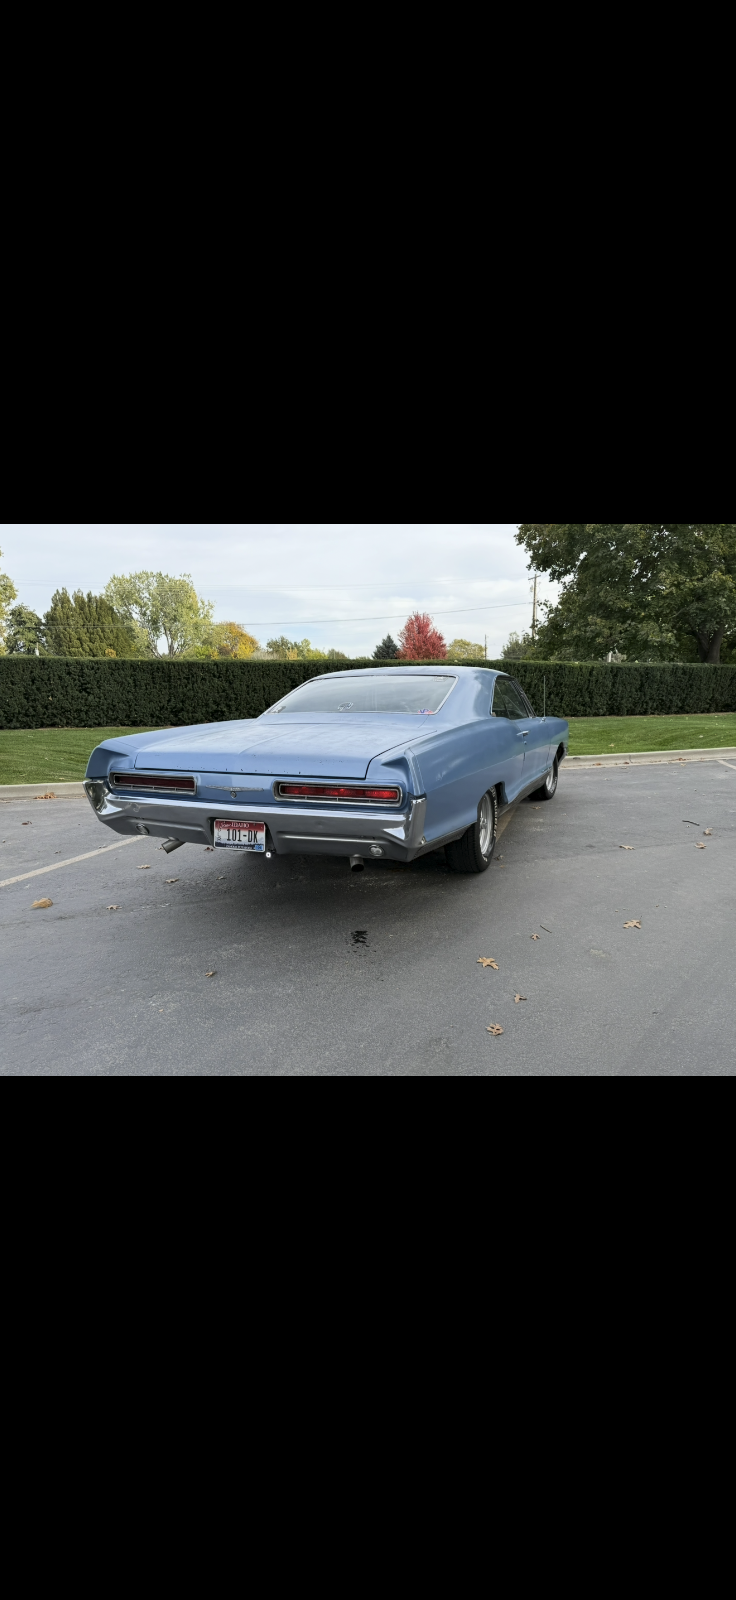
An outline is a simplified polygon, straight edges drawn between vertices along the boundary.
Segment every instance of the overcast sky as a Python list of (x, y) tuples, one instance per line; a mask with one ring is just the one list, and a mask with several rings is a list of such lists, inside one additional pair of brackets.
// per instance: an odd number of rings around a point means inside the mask
[[(483, 643), (487, 633), (489, 656), (497, 655), (512, 629), (522, 633), (531, 623), (530, 586), (525, 554), (514, 541), (515, 524), (1, 524), (2, 569), (14, 580), (21, 602), (43, 615), (56, 588), (101, 592), (110, 576), (144, 569), (191, 574), (199, 594), (215, 602), (215, 619), (241, 621), (261, 642), (284, 633), (293, 640), (308, 637), (320, 649), (336, 648), (351, 656), (369, 655), (387, 632), (396, 637), (408, 614), (415, 609), (429, 612), (445, 639), (464, 638)], [(551, 597), (555, 588), (541, 578), (540, 593)]]

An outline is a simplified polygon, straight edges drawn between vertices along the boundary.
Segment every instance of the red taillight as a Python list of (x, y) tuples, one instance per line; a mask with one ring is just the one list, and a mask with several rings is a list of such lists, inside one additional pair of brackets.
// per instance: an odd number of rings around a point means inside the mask
[(196, 783), (193, 777), (181, 777), (156, 776), (133, 773), (126, 774), (111, 774), (111, 784), (114, 789), (133, 789), (138, 791), (163, 793), (174, 792), (192, 794), (196, 793)]
[(402, 796), (400, 789), (392, 787), (360, 787), (337, 785), (293, 784), (282, 783), (278, 785), (278, 795), (282, 798), (336, 801), (355, 803), (374, 803), (397, 804)]

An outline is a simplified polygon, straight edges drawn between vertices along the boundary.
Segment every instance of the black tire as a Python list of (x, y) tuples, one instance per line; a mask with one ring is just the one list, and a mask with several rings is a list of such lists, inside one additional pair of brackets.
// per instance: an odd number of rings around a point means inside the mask
[(543, 801), (551, 801), (556, 794), (558, 782), (558, 762), (557, 757), (555, 757), (551, 770), (544, 785), (530, 796), (530, 800), (538, 802)]
[[(484, 873), (490, 865), (495, 849), (498, 819), (498, 805), (495, 790), (490, 790), (479, 802), (476, 821), (461, 838), (444, 847), (448, 868), (453, 872), (467, 874)], [(490, 801), (490, 816), (486, 803)]]

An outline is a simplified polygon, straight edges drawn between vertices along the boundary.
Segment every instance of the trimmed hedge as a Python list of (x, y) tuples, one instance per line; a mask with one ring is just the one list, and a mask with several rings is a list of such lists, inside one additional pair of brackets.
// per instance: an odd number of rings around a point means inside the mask
[(3, 729), (48, 727), (167, 726), (256, 717), (306, 679), (340, 668), (376, 666), (365, 659), (353, 662), (243, 662), (228, 660), (152, 660), (0, 656), (0, 725)]
[[(358, 668), (390, 667), (396, 663), (369, 660), (270, 662), (147, 660), (0, 656), (0, 728), (9, 729), (52, 727), (171, 726), (258, 716), (299, 683), (327, 672)], [(489, 669), (506, 671), (519, 680), (539, 714), (542, 709), (545, 677), (547, 714), (569, 717), (688, 714), (736, 711), (736, 667), (689, 664), (636, 664), (509, 662), (485, 662)]]
[(736, 711), (736, 667), (681, 663), (643, 664), (569, 663), (518, 661), (487, 663), (508, 672), (519, 681), (537, 712), (542, 713), (545, 678), (547, 713), (568, 718), (692, 714)]

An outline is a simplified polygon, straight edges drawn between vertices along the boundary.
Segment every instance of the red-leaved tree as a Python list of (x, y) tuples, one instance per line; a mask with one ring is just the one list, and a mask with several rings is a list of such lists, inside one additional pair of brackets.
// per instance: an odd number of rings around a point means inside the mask
[(445, 659), (447, 653), (444, 637), (435, 629), (432, 619), (429, 615), (417, 612), (409, 617), (399, 635), (399, 644), (398, 659), (419, 660)]

